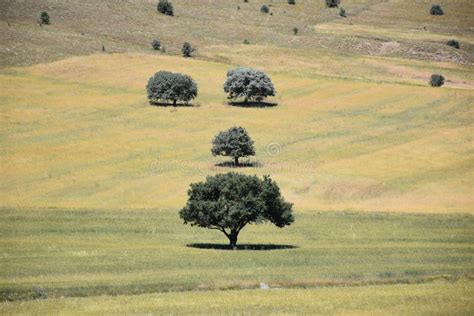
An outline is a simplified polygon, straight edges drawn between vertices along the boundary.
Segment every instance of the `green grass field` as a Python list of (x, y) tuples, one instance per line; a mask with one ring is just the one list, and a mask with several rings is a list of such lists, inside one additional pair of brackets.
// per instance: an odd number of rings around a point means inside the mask
[[(0, 301), (0, 314), (331, 314), (468, 315), (474, 313), (474, 192), (472, 182), (474, 175), (474, 34), (472, 24), (473, 2), (440, 0), (446, 14), (437, 18), (428, 14), (430, 4), (419, 2), (403, 5), (398, 1), (342, 1), (349, 18), (339, 18), (338, 11), (325, 8), (323, 1), (300, 0), (292, 7), (285, 1), (273, 1), (270, 16), (259, 13), (263, 0), (238, 1), (174, 0), (176, 17), (171, 18), (156, 14), (156, 4), (149, 1), (0, 1)], [(225, 251), (226, 237), (217, 232), (182, 225), (177, 213), (185, 204), (189, 185), (210, 175), (231, 170), (261, 176), (269, 173), (280, 186), (284, 198), (294, 204), (296, 223), (282, 230), (268, 224), (247, 227), (239, 237), (239, 251)], [(229, 106), (222, 88), (227, 70), (239, 66), (255, 67), (269, 73), (279, 94), (270, 100), (276, 107), (252, 108)], [(196, 80), (200, 92), (192, 107), (161, 107), (148, 105), (145, 88), (148, 78), (161, 69), (188, 74)], [(235, 169), (217, 166), (228, 159), (211, 157), (211, 140), (218, 132), (238, 124), (246, 128), (256, 145), (255, 167)], [(195, 58), (180, 58), (179, 48), (186, 39), (198, 48)], [(443, 73), (447, 83), (441, 88), (432, 88), (427, 84), (432, 73)], [(35, 22), (41, 9), (50, 12), (53, 24), (41, 27)], [(151, 51), (150, 42), (158, 37), (167, 48), (166, 53)], [(447, 39), (458, 39), (462, 45), (459, 51), (446, 45)], [(47, 300), (35, 300), (39, 287), (49, 296)], [(261, 282), (269, 285), (271, 290), (259, 290)], [(298, 37), (291, 34), (294, 26), (299, 28)]]

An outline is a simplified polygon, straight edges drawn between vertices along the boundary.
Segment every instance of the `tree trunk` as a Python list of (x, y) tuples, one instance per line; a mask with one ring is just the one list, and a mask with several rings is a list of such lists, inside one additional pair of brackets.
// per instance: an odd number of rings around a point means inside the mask
[(245, 97), (244, 102), (246, 105), (248, 103), (248, 99), (249, 98)]
[(239, 157), (234, 157), (234, 161), (236, 167), (237, 166), (239, 165)]
[(237, 244), (238, 232), (234, 230), (232, 230), (230, 235), (229, 236), (230, 248), (233, 250), (237, 250)]
[(177, 101), (175, 98), (173, 101), (173, 106), (176, 106), (177, 102)]

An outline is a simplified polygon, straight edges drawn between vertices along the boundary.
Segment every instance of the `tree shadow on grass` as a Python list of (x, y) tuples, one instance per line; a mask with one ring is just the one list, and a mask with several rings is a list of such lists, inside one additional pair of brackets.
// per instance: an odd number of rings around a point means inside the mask
[(150, 105), (162, 107), (197, 107), (201, 106), (199, 104), (185, 103), (178, 103), (175, 105), (172, 103), (168, 102), (164, 102), (150, 101)]
[(262, 166), (264, 165), (257, 161), (242, 162), (237, 165), (235, 165), (235, 163), (231, 161), (225, 161), (227, 162), (222, 162), (214, 165), (217, 167), (232, 168), (259, 168), (264, 167)]
[[(293, 249), (300, 248), (293, 245), (273, 244), (237, 244), (237, 250), (265, 251), (274, 250)], [(192, 248), (204, 249), (223, 250), (233, 250), (228, 244), (224, 244), (202, 243), (193, 243), (185, 246)]]
[(246, 102), (242, 101), (236, 102), (238, 101), (232, 101), (227, 103), (229, 104), (227, 105), (239, 107), (256, 108), (261, 108), (274, 107), (278, 105), (277, 103), (265, 102), (250, 101)]

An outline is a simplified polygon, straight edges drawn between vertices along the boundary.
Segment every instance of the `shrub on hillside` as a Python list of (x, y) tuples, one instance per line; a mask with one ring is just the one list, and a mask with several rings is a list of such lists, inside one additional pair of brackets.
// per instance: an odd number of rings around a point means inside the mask
[(297, 4), (296, 3), (296, 0), (288, 0), (288, 4), (293, 5)]
[(49, 25), (50, 23), (50, 17), (48, 13), (49, 12), (44, 11), (42, 13), (41, 11), (40, 18), (40, 23), (43, 24)]
[(165, 71), (159, 71), (149, 79), (146, 89), (147, 89), (148, 98), (151, 104), (157, 103), (163, 101), (171, 101), (175, 107), (178, 101), (188, 102), (196, 97), (198, 92), (196, 84), (192, 78), (186, 75), (178, 73), (173, 73)]
[(433, 15), (443, 15), (444, 13), (440, 5), (435, 4), (433, 5), (432, 6), (430, 10), (430, 14)]
[(339, 6), (340, 2), (340, 0), (326, 0), (326, 6), (330, 8), (334, 8)]
[(294, 35), (297, 35), (299, 30), (297, 27), (294, 27), (293, 30)]
[(182, 50), (181, 50), (184, 57), (191, 57), (193, 52), (195, 51), (195, 48), (192, 47), (190, 43), (186, 42), (185, 42), (182, 47)]
[(433, 87), (442, 87), (440, 86), (444, 85), (445, 79), (442, 75), (438, 74), (433, 74), (431, 77), (430, 81), (430, 85)]
[(460, 48), (460, 45), (458, 41), (456, 40), (448, 40), (447, 45), (455, 48), (458, 49)]
[(225, 131), (223, 131), (216, 135), (212, 142), (213, 146), (210, 152), (215, 156), (223, 156), (232, 157), (234, 160), (234, 165), (239, 167), (239, 158), (251, 156), (255, 155), (254, 142), (250, 137), (245, 129), (241, 127), (233, 127)]
[(152, 46), (154, 50), (160, 50), (161, 46), (161, 42), (158, 40), (153, 40), (152, 42)]
[(250, 68), (238, 68), (228, 71), (226, 80), (224, 84), (224, 90), (228, 95), (228, 99), (244, 98), (246, 104), (250, 100), (255, 100), (260, 102), (267, 97), (276, 95), (276, 91), (270, 78), (267, 74), (262, 71)]
[(158, 12), (159, 12), (166, 15), (173, 16), (174, 12), (172, 3), (167, 0), (159, 0), (157, 7)]
[(268, 6), (264, 4), (264, 5), (261, 6), (260, 11), (260, 12), (265, 13), (269, 13), (270, 11), (269, 7)]
[(243, 41), (243, 45), (244, 44), (246, 45), (251, 44), (250, 40), (246, 39)]
[(345, 18), (346, 16), (346, 10), (344, 8), (340, 8), (339, 16), (340, 14), (340, 16)]

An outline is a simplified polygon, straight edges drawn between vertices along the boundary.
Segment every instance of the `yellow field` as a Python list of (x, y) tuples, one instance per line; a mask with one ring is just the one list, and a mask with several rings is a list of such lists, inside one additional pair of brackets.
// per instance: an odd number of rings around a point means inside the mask
[[(170, 56), (134, 54), (106, 54), (77, 57), (27, 68), (8, 68), (0, 71), (0, 91), (1, 111), (0, 204), (5, 207), (102, 208), (111, 209), (150, 208), (179, 208), (184, 204), (189, 183), (203, 179), (206, 175), (230, 170), (214, 165), (227, 159), (211, 157), (210, 141), (216, 133), (234, 125), (244, 126), (255, 140), (259, 167), (238, 170), (250, 174), (270, 174), (279, 183), (286, 199), (294, 203), (296, 211), (339, 210), (418, 212), (473, 212), (472, 179), (474, 175), (473, 134), (474, 68), (462, 65), (374, 57), (336, 56), (254, 45), (211, 46), (200, 51), (203, 61)], [(227, 70), (238, 64), (262, 68), (270, 73), (277, 89), (276, 108), (241, 108), (228, 106), (222, 87)], [(199, 94), (192, 107), (169, 108), (148, 106), (145, 90), (147, 79), (157, 70), (167, 70), (189, 74), (198, 82)], [(448, 81), (445, 87), (434, 89), (426, 84), (432, 72), (444, 73)]]

